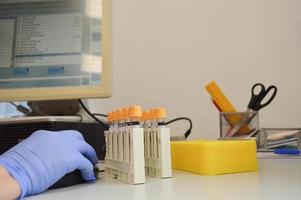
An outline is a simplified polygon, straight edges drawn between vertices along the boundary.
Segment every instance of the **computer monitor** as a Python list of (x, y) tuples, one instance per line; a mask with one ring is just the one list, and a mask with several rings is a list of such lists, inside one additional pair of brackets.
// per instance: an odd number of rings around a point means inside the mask
[(0, 101), (35, 101), (111, 97), (111, 87), (112, 56), (111, 41), (111, 0), (0, 0)]
[(6, 151), (38, 130), (58, 131), (63, 130), (76, 130), (82, 133), (86, 141), (94, 147), (100, 160), (105, 158), (105, 145), (104, 132), (107, 128), (105, 123), (98, 123), (82, 115), (76, 117), (77, 111), (69, 108), (68, 100), (74, 100), (73, 103), (84, 98), (102, 98), (111, 96), (112, 51), (111, 46), (111, 20), (112, 0), (0, 0), (0, 101), (4, 102), (11, 101), (30, 101), (38, 104), (42, 102), (55, 101), (60, 100), (58, 106), (45, 106), (51, 113), (42, 109), (37, 109), (29, 114), (31, 116), (2, 119), (0, 121), (0, 154)]

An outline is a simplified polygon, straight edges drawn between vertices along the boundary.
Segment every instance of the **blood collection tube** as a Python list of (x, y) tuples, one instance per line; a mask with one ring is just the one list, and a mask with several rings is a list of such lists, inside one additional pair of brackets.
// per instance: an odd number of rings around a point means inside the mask
[(110, 112), (106, 115), (108, 115), (108, 119), (109, 129), (106, 133), (105, 135), (106, 137), (106, 158), (108, 159), (112, 159), (112, 139), (111, 135), (113, 128), (113, 114), (114, 113)]
[(145, 153), (146, 163), (150, 157), (150, 111), (144, 111), (143, 113), (142, 122), (143, 120), (144, 136)]
[(122, 161), (123, 161), (123, 129), (124, 123), (122, 109), (118, 109), (117, 112), (117, 121), (118, 125), (117, 134), (117, 160)]
[[(134, 105), (129, 107), (129, 116), (128, 114), (129, 120), (129, 128), (133, 129), (134, 128), (140, 128), (140, 122), (142, 115), (142, 111), (141, 106)], [(132, 143), (133, 139), (130, 137), (134, 137), (134, 136), (130, 134), (129, 141), (130, 142), (129, 149), (129, 159), (131, 162), (133, 151), (134, 150), (130, 148), (134, 145)]]
[(129, 153), (130, 145), (130, 140), (129, 129), (128, 127), (130, 122), (129, 115), (129, 108), (127, 107), (122, 109), (123, 113), (124, 122), (123, 137), (124, 156), (124, 160), (125, 162), (129, 162), (130, 161), (129, 157), (130, 159), (130, 151)]
[(118, 129), (118, 118), (117, 111), (114, 111), (113, 114), (114, 117), (112, 134), (112, 158), (113, 160), (117, 160), (118, 154), (118, 141), (117, 137)]
[(158, 128), (155, 135), (156, 139), (155, 138), (156, 144), (156, 148), (157, 146), (156, 154), (157, 152), (156, 157), (158, 159), (162, 159), (160, 158), (160, 154), (159, 152), (161, 151), (160, 146), (161, 146), (160, 143), (160, 138), (158, 134), (162, 133), (158, 129), (162, 127), (165, 127), (165, 120), (167, 115), (166, 113), (166, 109), (164, 108), (158, 108), (156, 109), (155, 110), (155, 117), (154, 117), (156, 122), (155, 123), (157, 128)]

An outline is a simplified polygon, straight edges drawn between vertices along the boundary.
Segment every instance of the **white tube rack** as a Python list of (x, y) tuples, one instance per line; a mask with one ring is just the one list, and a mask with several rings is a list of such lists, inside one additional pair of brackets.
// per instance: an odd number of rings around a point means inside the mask
[(153, 127), (145, 128), (144, 132), (145, 140), (145, 167), (146, 175), (153, 177), (162, 178), (168, 178), (172, 177), (171, 157), (170, 142), (170, 130), (168, 127), (164, 126), (161, 126), (157, 127)]
[(120, 128), (114, 128), (107, 132), (106, 131), (107, 149), (107, 153), (105, 161), (105, 170), (106, 176), (114, 178), (118, 180), (126, 182), (130, 184), (141, 184), (145, 183), (145, 174), (144, 151), (144, 133), (143, 129), (138, 126), (128, 126)]

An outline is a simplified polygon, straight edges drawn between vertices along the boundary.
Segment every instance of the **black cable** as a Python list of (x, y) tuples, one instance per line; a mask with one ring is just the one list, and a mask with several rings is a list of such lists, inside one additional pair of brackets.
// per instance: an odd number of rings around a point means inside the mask
[(14, 106), (17, 107), (18, 105), (11, 101), (9, 103)]
[(108, 125), (100, 120), (88, 110), (88, 109), (80, 99), (79, 98), (79, 102), (81, 106), (90, 117), (91, 117), (100, 124), (107, 129), (108, 129)]
[(31, 111), (29, 110), (31, 109), (29, 109), (24, 106), (20, 104), (18, 105), (15, 103), (11, 101), (9, 103), (15, 107), (17, 111), (18, 111), (26, 115), (29, 115)]
[(184, 136), (186, 137), (184, 138), (188, 138), (188, 137), (191, 133), (193, 125), (192, 120), (186, 117), (178, 117), (180, 118), (176, 118), (165, 123), (167, 125), (177, 121), (184, 120), (188, 121), (190, 124), (190, 125), (189, 129), (185, 132)]

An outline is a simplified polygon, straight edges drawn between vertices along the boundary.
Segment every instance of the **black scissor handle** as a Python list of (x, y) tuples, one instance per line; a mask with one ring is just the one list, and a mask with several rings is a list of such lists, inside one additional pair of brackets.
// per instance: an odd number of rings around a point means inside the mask
[[(261, 99), (255, 107), (255, 110), (258, 110), (266, 106), (271, 103), (271, 102), (275, 97), (277, 93), (277, 87), (275, 86), (271, 86), (266, 89), (268, 90), (265, 90), (263, 98)], [(272, 94), (268, 101), (267, 101), (263, 104), (261, 103), (264, 98), (270, 93), (271, 90), (272, 92)]]
[[(275, 97), (277, 93), (277, 87), (273, 85), (269, 87), (266, 90), (265, 88), (262, 84), (255, 84), (252, 89), (252, 97), (255, 96), (255, 101), (252, 105), (251, 109), (255, 111), (257, 111), (271, 103), (272, 101)], [(260, 85), (261, 89), (261, 91), (256, 96), (254, 89), (259, 85)], [(268, 100), (264, 103), (262, 105), (262, 102), (267, 95), (272, 92), (272, 94)]]
[[(256, 103), (257, 104), (260, 98), (261, 99), (263, 97), (265, 89), (265, 86), (264, 85), (260, 83), (255, 83), (257, 84), (253, 85), (251, 92), (251, 97), (250, 101), (248, 105), (248, 108), (252, 109), (253, 111)], [(258, 88), (260, 88), (259, 93), (255, 93), (255, 89)]]

